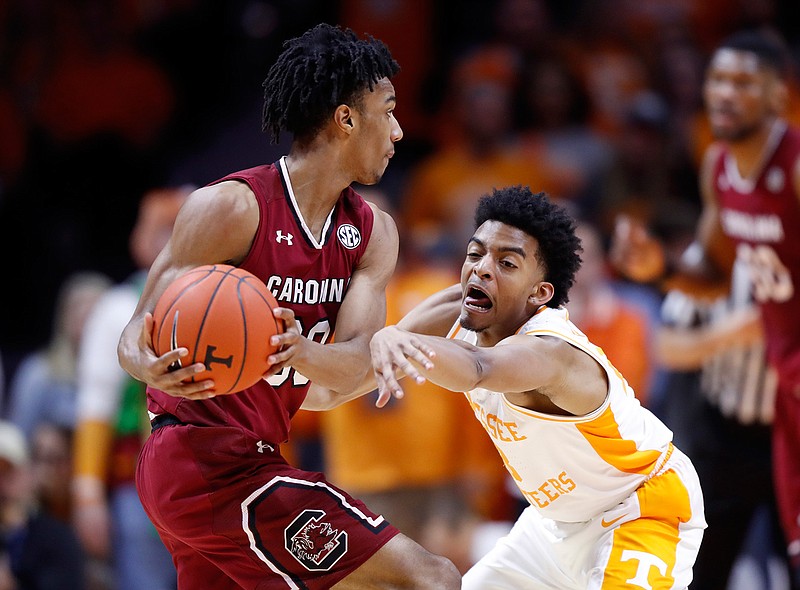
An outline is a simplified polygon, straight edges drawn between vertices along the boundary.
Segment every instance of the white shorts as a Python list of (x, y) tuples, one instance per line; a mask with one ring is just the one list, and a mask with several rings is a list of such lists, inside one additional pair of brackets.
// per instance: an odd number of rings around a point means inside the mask
[(676, 448), (658, 475), (646, 481), (622, 503), (586, 522), (564, 523), (542, 517), (534, 506), (526, 508), (508, 535), (500, 540), (493, 549), (465, 574), (461, 590), (526, 590), (530, 589), (595, 590), (633, 589), (660, 590), (687, 588), (692, 580), (692, 571), (706, 526), (702, 494), (698, 477), (689, 459)]

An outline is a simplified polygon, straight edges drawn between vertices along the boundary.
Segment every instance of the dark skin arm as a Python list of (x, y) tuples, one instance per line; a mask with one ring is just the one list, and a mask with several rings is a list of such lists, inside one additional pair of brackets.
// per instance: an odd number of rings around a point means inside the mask
[(666, 263), (663, 245), (639, 222), (625, 217), (618, 219), (610, 251), (610, 258), (616, 269), (629, 278), (641, 282), (660, 281), (663, 290), (678, 289), (697, 297), (713, 298), (728, 292), (730, 274), (735, 256), (735, 247), (723, 232), (720, 225), (719, 214), (713, 187), (713, 166), (718, 156), (718, 147), (712, 146), (706, 153), (700, 172), (700, 187), (703, 200), (703, 210), (695, 232), (695, 239), (675, 264), (674, 271), (666, 275)]
[[(457, 284), (433, 295), (422, 302), (416, 307), (401, 321), (402, 325), (415, 326), (432, 334), (447, 334), (458, 316), (460, 307), (461, 291), (461, 286)], [(331, 409), (344, 403), (362, 396), (375, 390), (377, 386), (376, 376), (371, 369), (364, 376), (361, 383), (350, 392), (345, 394), (339, 394), (313, 383), (303, 404), (303, 409), (319, 411)], [(381, 391), (376, 402), (376, 407), (383, 407), (389, 401), (391, 394)], [(418, 357), (418, 362), (426, 362), (426, 358), (421, 353)], [(394, 392), (397, 398), (401, 398), (403, 394), (402, 389)], [(416, 376), (418, 382), (424, 382), (424, 377)]]
[(665, 280), (665, 288), (677, 288), (695, 296), (706, 297), (715, 297), (728, 293), (730, 276), (735, 258), (735, 246), (723, 232), (720, 222), (719, 209), (713, 189), (713, 166), (718, 157), (718, 148), (713, 146), (706, 152), (700, 173), (700, 186), (703, 203), (703, 210), (696, 231), (694, 242), (683, 254), (678, 264), (678, 272)]
[(376, 333), (371, 342), (372, 361), (379, 391), (379, 405), (393, 396), (403, 397), (398, 375), (406, 375), (418, 381), (428, 380), (449, 390), (461, 392), (480, 387), (504, 393), (509, 401), (520, 406), (548, 413), (583, 415), (597, 408), (607, 396), (608, 383), (604, 371), (592, 357), (561, 339), (547, 336), (513, 335), (490, 347), (480, 347), (446, 337), (459, 315), (461, 304), (461, 286), (456, 285), (428, 298), (413, 310), (396, 326), (389, 326)]
[(150, 268), (142, 294), (133, 316), (121, 335), (118, 347), (119, 363), (131, 376), (171, 395), (203, 400), (213, 394), (208, 391), (213, 385), (213, 381), (206, 380), (195, 383), (182, 382), (204, 369), (202, 363), (195, 363), (172, 372), (168, 370), (173, 363), (188, 354), (188, 349), (182, 348), (157, 356), (152, 343), (153, 322), (152, 313), (158, 299), (170, 283), (185, 272), (200, 265), (218, 263), (239, 264), (249, 251), (259, 220), (258, 205), (252, 192), (245, 184), (237, 182), (225, 182), (214, 186), (201, 188), (191, 194), (182, 208), (176, 220), (170, 240)]
[[(514, 335), (490, 347), (473, 346), (462, 341), (409, 332), (396, 326), (389, 326), (376, 334), (372, 342), (373, 365), (381, 395), (397, 395), (401, 388), (396, 373), (396, 368), (413, 378), (422, 377), (444, 388), (458, 393), (479, 387), (503, 393), (511, 403), (537, 411), (554, 414), (586, 415), (601, 405), (607, 394), (608, 384), (604, 371), (592, 357), (561, 339), (547, 336)], [(418, 361), (421, 355), (428, 358), (424, 361)]]
[(763, 341), (763, 332), (761, 318), (756, 308), (749, 307), (741, 310), (730, 311), (722, 318), (717, 319), (710, 325), (697, 328), (660, 327), (655, 334), (654, 345), (655, 356), (663, 365), (672, 369), (686, 371), (700, 369), (705, 361), (711, 357), (734, 346), (749, 346)]
[(455, 284), (427, 298), (408, 313), (398, 324), (400, 328), (422, 334), (445, 336), (449, 333), (460, 313), (462, 293), (461, 284)]
[[(259, 210), (252, 191), (242, 182), (227, 182), (197, 190), (190, 196), (177, 218), (171, 239), (152, 266), (136, 311), (123, 332), (118, 348), (119, 364), (134, 377), (169, 394), (194, 399), (204, 399), (212, 396), (213, 380), (187, 384), (182, 381), (203, 370), (200, 362), (170, 373), (169, 366), (189, 352), (184, 348), (156, 356), (152, 342), (152, 312), (160, 295), (173, 280), (190, 269), (203, 264), (220, 263), (238, 265), (248, 253), (259, 221)], [(285, 307), (273, 311), (287, 326), (284, 333), (271, 338), (281, 350), (267, 359), (273, 364), (265, 377), (275, 374), (289, 363), (308, 378), (332, 392), (350, 391), (360, 383), (370, 368), (369, 355), (369, 338), (385, 321), (385, 287), (396, 263), (398, 237), (394, 223), (386, 213), (376, 210), (373, 234), (359, 268), (354, 272), (338, 318), (335, 344), (322, 345), (304, 337), (297, 330), (293, 312)]]

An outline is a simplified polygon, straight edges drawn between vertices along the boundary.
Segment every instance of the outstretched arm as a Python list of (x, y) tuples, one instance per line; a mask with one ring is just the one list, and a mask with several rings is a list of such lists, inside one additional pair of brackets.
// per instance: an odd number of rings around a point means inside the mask
[[(454, 324), (459, 312), (461, 291), (460, 285), (454, 285), (425, 299), (403, 318), (400, 324), (425, 334), (446, 335)], [(312, 383), (302, 407), (309, 410), (328, 410), (373, 391), (377, 388), (377, 379), (371, 366), (359, 384), (350, 393), (337, 393), (316, 383)], [(389, 401), (391, 394), (387, 391), (381, 391), (376, 401), (376, 407), (382, 407)], [(423, 376), (414, 377), (420, 382), (425, 381)], [(417, 358), (422, 362), (425, 356), (420, 353)], [(398, 397), (402, 397), (402, 389), (395, 392)]]
[(480, 387), (505, 394), (519, 405), (533, 407), (536, 401), (532, 398), (544, 396), (561, 409), (577, 415), (588, 413), (600, 405), (606, 396), (607, 382), (602, 369), (589, 355), (559, 338), (544, 336), (514, 335), (491, 347), (477, 347), (462, 341), (409, 332), (396, 326), (389, 326), (376, 334), (371, 343), (372, 359), (381, 395), (402, 395), (402, 389), (396, 376), (397, 369), (414, 379), (423, 378), (452, 391), (463, 392)]

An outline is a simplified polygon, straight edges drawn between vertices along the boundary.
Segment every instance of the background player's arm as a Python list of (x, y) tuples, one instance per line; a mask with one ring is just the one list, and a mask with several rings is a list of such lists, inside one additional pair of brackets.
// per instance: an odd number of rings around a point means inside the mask
[[(401, 322), (403, 326), (423, 334), (446, 335), (458, 316), (460, 307), (461, 293), (461, 285), (454, 285), (427, 298), (415, 307)], [(351, 393), (343, 394), (338, 394), (313, 382), (302, 407), (309, 410), (327, 410), (376, 390), (377, 382), (373, 370), (368, 370), (362, 381)], [(375, 405), (382, 407), (389, 401), (390, 395), (379, 395)]]
[[(385, 290), (396, 264), (398, 252), (398, 236), (395, 224), (391, 216), (373, 207), (375, 213), (373, 230), (366, 250), (358, 267), (353, 273), (336, 321), (334, 343), (323, 344), (288, 333), (273, 337), (273, 341), (284, 347), (282, 351), (271, 356), (270, 360), (280, 366), (289, 364), (310, 380), (315, 386), (308, 403), (309, 409), (317, 405), (314, 398), (327, 390), (329, 396), (347, 395), (350, 400), (366, 381), (370, 367), (369, 342), (374, 333), (386, 324), (386, 299)], [(327, 403), (320, 401), (321, 407)]]
[(728, 292), (730, 274), (735, 256), (735, 246), (722, 231), (719, 209), (714, 188), (713, 166), (719, 157), (719, 148), (713, 145), (706, 152), (700, 171), (700, 190), (703, 201), (703, 210), (696, 231), (695, 239), (680, 258), (676, 273), (666, 279), (664, 287), (678, 289), (695, 296), (712, 297), (723, 295)]
[[(390, 326), (377, 333), (372, 342), (372, 358), (380, 390), (397, 395), (400, 386), (395, 376), (396, 369), (414, 378), (421, 376), (442, 387), (459, 393), (479, 387), (503, 393), (514, 403), (526, 407), (539, 406), (534, 398), (546, 397), (559, 408), (576, 415), (583, 415), (596, 409), (604, 401), (607, 391), (607, 382), (604, 371), (592, 357), (559, 338), (544, 336), (514, 335), (491, 347), (479, 347), (457, 340), (413, 333), (394, 326)], [(427, 358), (420, 363), (420, 353)]]
[(398, 322), (398, 326), (406, 330), (420, 334), (439, 336), (446, 336), (453, 327), (459, 315), (461, 307), (462, 289), (461, 284), (455, 284), (428, 297), (416, 306)]
[(755, 306), (743, 309), (731, 310), (722, 317), (716, 318), (711, 324), (698, 327), (680, 327), (662, 326), (657, 330), (654, 340), (654, 351), (656, 359), (667, 368), (683, 371), (700, 369), (708, 359), (733, 346), (748, 346), (763, 341), (763, 330), (759, 311)]
[(205, 264), (224, 263), (236, 265), (240, 263), (249, 251), (259, 220), (258, 206), (254, 195), (246, 184), (230, 181), (196, 190), (190, 195), (177, 217), (170, 240), (152, 265), (136, 310), (123, 332), (118, 345), (118, 357), (121, 366), (135, 378), (172, 395), (201, 399), (211, 395), (206, 391), (214, 384), (210, 379), (193, 384), (182, 381), (205, 369), (200, 362), (172, 372), (167, 371), (170, 365), (189, 352), (184, 348), (169, 352), (159, 357), (155, 354), (152, 342), (152, 313), (158, 299), (171, 282), (192, 268)]
[(730, 272), (735, 256), (735, 249), (732, 243), (722, 231), (713, 183), (714, 162), (719, 158), (719, 147), (713, 146), (706, 152), (700, 173), (700, 190), (703, 200), (703, 209), (696, 231), (695, 239), (679, 259), (672, 264), (667, 260), (663, 244), (651, 234), (641, 222), (622, 215), (617, 221), (610, 250), (610, 259), (615, 268), (624, 275), (638, 282), (659, 282), (664, 290), (677, 289), (698, 297), (716, 297), (727, 292)]

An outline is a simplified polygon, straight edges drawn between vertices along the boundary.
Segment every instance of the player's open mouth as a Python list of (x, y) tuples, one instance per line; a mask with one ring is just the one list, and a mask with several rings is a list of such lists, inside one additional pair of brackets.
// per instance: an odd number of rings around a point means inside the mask
[(471, 285), (467, 290), (463, 302), (465, 307), (479, 311), (487, 311), (493, 307), (493, 303), (487, 294), (479, 288)]

